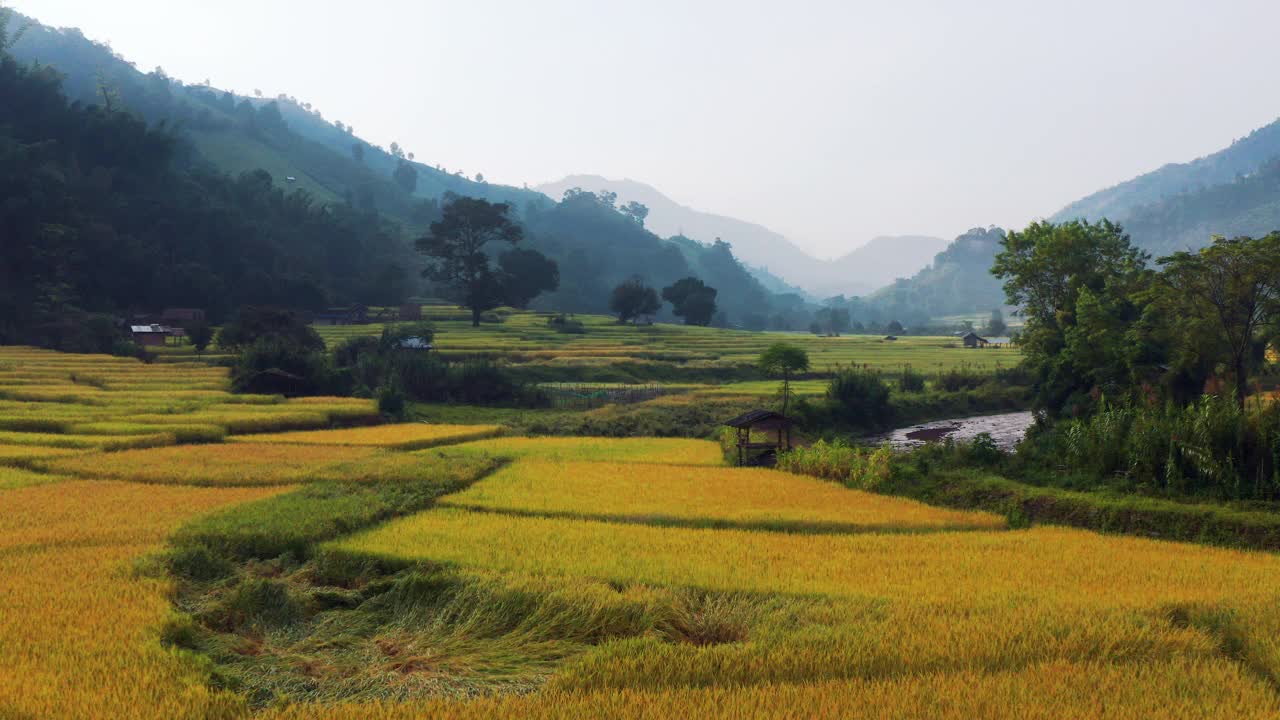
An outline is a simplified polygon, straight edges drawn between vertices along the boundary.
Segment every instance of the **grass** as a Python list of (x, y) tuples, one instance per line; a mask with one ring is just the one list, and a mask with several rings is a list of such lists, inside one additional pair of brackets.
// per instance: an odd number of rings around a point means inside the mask
[(88, 451), (77, 449), (24, 445), (0, 445), (0, 466), (11, 465), (28, 465), (34, 462), (62, 456), (77, 455)]
[(137, 576), (129, 570), (138, 555), (159, 549), (167, 535), (184, 522), (217, 508), (263, 497), (278, 489), (152, 487), (125, 483), (70, 481), (4, 491), (0, 525), (0, 678), (0, 716), (17, 718), (72, 717), (89, 719), (130, 717), (183, 718), (233, 717), (244, 704), (236, 695), (210, 688), (197, 664), (160, 647), (154, 629), (172, 613), (166, 594), (169, 582)]
[(1001, 529), (1005, 519), (994, 515), (943, 510), (910, 501), (847, 490), (829, 483), (764, 469), (665, 467), (631, 463), (594, 463), (527, 460), (509, 466), (493, 476), (443, 501), (447, 506), (533, 515), (700, 527), (732, 527), (794, 532), (913, 532), (948, 529)]
[[(760, 353), (773, 342), (786, 341), (804, 348), (818, 372), (837, 365), (861, 365), (889, 373), (907, 366), (931, 376), (962, 366), (982, 373), (1016, 365), (1021, 357), (1016, 349), (981, 351), (964, 349), (953, 337), (905, 337), (889, 342), (878, 336), (853, 335), (836, 338), (819, 337), (805, 333), (756, 332), (664, 324), (642, 327), (619, 325), (613, 317), (579, 314), (587, 332), (581, 336), (559, 333), (547, 324), (548, 313), (512, 311), (504, 313), (504, 322), (473, 328), (464, 317), (435, 319), (437, 351), (445, 357), (481, 356), (506, 360), (532, 380), (625, 382), (629, 380), (695, 378), (718, 382), (731, 371), (752, 366)], [(351, 337), (380, 335), (382, 324), (315, 327), (331, 347)]]
[(1014, 600), (1140, 606), (1172, 602), (1213, 602), (1229, 597), (1257, 597), (1274, 593), (1273, 573), (1280, 571), (1279, 557), (1129, 538), (1106, 537), (1064, 528), (1035, 528), (1027, 531), (909, 534), (791, 535), (732, 530), (669, 528), (564, 519), (519, 517), (441, 508), (403, 519), (335, 543), (336, 548), (392, 560), (425, 560), (511, 572), (593, 577), (613, 581), (696, 587), (710, 591), (858, 596), (908, 596), (918, 600), (975, 603)]
[(721, 451), (715, 443), (701, 440), (668, 438), (538, 437), (506, 437), (466, 443), (452, 448), (452, 452), (491, 454), (513, 459), (531, 458), (569, 462), (616, 462), (685, 465), (716, 466), (723, 464)]
[(51, 471), (84, 477), (100, 477), (144, 483), (216, 486), (260, 486), (332, 481), (364, 482), (414, 479), (428, 460), (419, 456), (369, 447), (251, 443), (231, 443), (136, 450), (57, 459), (42, 464)]
[(495, 425), (445, 425), (417, 423), (335, 430), (252, 435), (236, 437), (237, 442), (272, 444), (276, 443), (376, 447), (403, 450), (414, 450), (490, 437), (502, 433), (502, 427)]
[(439, 495), (462, 488), (493, 469), (498, 461), (479, 455), (463, 458), (432, 452), (415, 456), (413, 474), (389, 479), (367, 481), (336, 478), (313, 483), (288, 494), (276, 496), (213, 515), (183, 529), (175, 539), (177, 547), (201, 546), (235, 559), (274, 558), (287, 552), (298, 558), (306, 558), (315, 542), (337, 537), (382, 520), (426, 507)]
[(68, 479), (60, 476), (45, 474), (19, 468), (0, 466), (0, 490), (8, 490), (56, 482)]

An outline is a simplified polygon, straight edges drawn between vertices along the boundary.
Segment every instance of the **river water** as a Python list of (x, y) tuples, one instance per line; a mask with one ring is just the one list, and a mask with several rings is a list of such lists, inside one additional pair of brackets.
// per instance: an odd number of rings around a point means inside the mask
[(951, 438), (959, 442), (967, 442), (982, 433), (989, 434), (1001, 450), (1010, 451), (1021, 441), (1034, 421), (1033, 413), (1028, 411), (934, 421), (897, 429), (890, 432), (865, 438), (864, 442), (871, 444), (888, 443), (896, 449), (903, 450), (918, 447), (926, 443)]

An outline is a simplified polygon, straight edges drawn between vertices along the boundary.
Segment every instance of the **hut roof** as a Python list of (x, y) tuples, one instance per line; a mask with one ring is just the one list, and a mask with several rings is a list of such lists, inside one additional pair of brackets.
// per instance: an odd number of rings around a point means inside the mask
[(727, 421), (723, 425), (738, 428), (748, 428), (762, 424), (772, 424), (776, 423), (789, 424), (790, 420), (780, 413), (768, 410), (755, 409)]

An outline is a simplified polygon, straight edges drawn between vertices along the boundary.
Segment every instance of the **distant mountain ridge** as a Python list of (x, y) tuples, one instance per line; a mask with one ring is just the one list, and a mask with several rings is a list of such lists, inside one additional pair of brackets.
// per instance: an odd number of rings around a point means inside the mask
[(780, 233), (752, 222), (697, 210), (676, 202), (651, 185), (630, 179), (612, 180), (596, 175), (571, 175), (558, 181), (539, 185), (536, 189), (557, 200), (568, 190), (576, 187), (593, 192), (607, 191), (616, 193), (620, 202), (635, 201), (646, 205), (650, 211), (645, 226), (662, 237), (685, 236), (707, 244), (719, 237), (732, 245), (735, 253), (770, 288), (780, 292), (787, 285), (798, 287), (817, 298), (838, 295), (863, 295), (923, 268), (934, 255), (947, 245), (942, 239), (923, 236), (879, 237), (835, 260), (822, 260), (812, 256)]
[(1051, 220), (1060, 221), (1081, 218), (1095, 221), (1104, 217), (1123, 223), (1140, 208), (1161, 203), (1182, 194), (1193, 193), (1215, 186), (1234, 182), (1257, 171), (1268, 162), (1280, 156), (1280, 119), (1252, 132), (1221, 150), (1188, 162), (1167, 164), (1155, 170), (1097, 192), (1071, 203), (1052, 216)]

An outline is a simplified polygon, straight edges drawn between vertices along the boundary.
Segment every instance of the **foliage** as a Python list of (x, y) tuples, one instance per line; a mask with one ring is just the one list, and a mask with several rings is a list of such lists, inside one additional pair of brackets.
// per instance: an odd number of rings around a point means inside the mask
[(891, 398), (890, 389), (878, 372), (861, 368), (841, 368), (834, 373), (822, 398), (816, 403), (802, 401), (798, 414), (804, 426), (816, 430), (835, 428), (875, 431), (886, 428), (895, 416)]
[(708, 286), (696, 277), (686, 277), (662, 290), (662, 299), (673, 305), (673, 311), (676, 316), (684, 319), (686, 324), (704, 326), (708, 325), (716, 312), (716, 289)]
[(280, 335), (266, 335), (243, 347), (232, 370), (232, 387), (235, 392), (266, 394), (278, 394), (291, 397), (332, 393), (334, 380), (329, 358), (325, 353), (291, 342)]
[(1216, 237), (1210, 245), (1194, 253), (1183, 251), (1160, 259), (1162, 284), (1167, 287), (1169, 303), (1175, 316), (1186, 326), (1185, 332), (1200, 332), (1208, 335), (1207, 339), (1196, 338), (1193, 342), (1205, 343), (1207, 354), (1202, 363), (1211, 366), (1219, 362), (1228, 367), (1233, 378), (1237, 402), (1243, 405), (1247, 394), (1249, 371), (1254, 367), (1253, 352), (1259, 331), (1280, 315), (1280, 231), (1258, 239), (1243, 237), (1231, 239)]
[(810, 366), (809, 356), (802, 348), (785, 342), (776, 342), (768, 347), (762, 352), (757, 360), (757, 367), (767, 375), (782, 375), (782, 414), (786, 415), (790, 397), (790, 381), (793, 374), (804, 372), (808, 370)]
[(505, 298), (501, 278), (490, 265), (489, 253), (494, 245), (501, 243), (516, 244), (524, 237), (523, 228), (509, 216), (510, 205), (466, 197), (454, 197), (445, 205), (442, 219), (431, 224), (430, 233), (416, 241), (417, 250), (429, 259), (423, 274), (446, 290), (449, 295), (472, 311), (472, 325), (478, 327), (481, 313), (501, 305)]
[(926, 383), (924, 375), (916, 371), (909, 365), (903, 367), (902, 373), (899, 376), (897, 385), (899, 392), (920, 392), (924, 390)]
[(525, 248), (515, 248), (501, 254), (499, 258), (499, 267), (505, 303), (513, 307), (523, 309), (527, 308), (532, 300), (541, 294), (553, 292), (559, 288), (560, 280), (559, 267), (555, 262), (536, 250)]
[(652, 315), (658, 311), (661, 305), (657, 292), (651, 287), (647, 285), (641, 277), (633, 276), (613, 289), (610, 299), (610, 309), (617, 315), (620, 323), (638, 321), (643, 317)]
[(820, 440), (809, 446), (796, 448), (779, 456), (778, 469), (834, 480), (852, 488), (875, 491), (890, 479), (892, 450), (887, 446), (871, 449), (854, 446), (839, 440), (830, 443)]
[(217, 345), (225, 351), (237, 352), (261, 340), (270, 339), (282, 344), (296, 347), (301, 351), (323, 351), (326, 346), (323, 340), (301, 315), (294, 311), (270, 307), (245, 306), (239, 309), (234, 317), (221, 328), (217, 335)]
[(1027, 366), (1036, 373), (1036, 407), (1057, 415), (1092, 389), (1127, 383), (1134, 349), (1142, 345), (1126, 341), (1126, 332), (1142, 313), (1133, 296), (1147, 276), (1144, 270), (1147, 256), (1133, 247), (1119, 226), (1104, 220), (1097, 224), (1076, 220), (1058, 225), (1037, 221), (1020, 232), (1010, 232), (991, 270), (1002, 280), (1009, 304), (1019, 306), (1026, 322), (1020, 341)]

